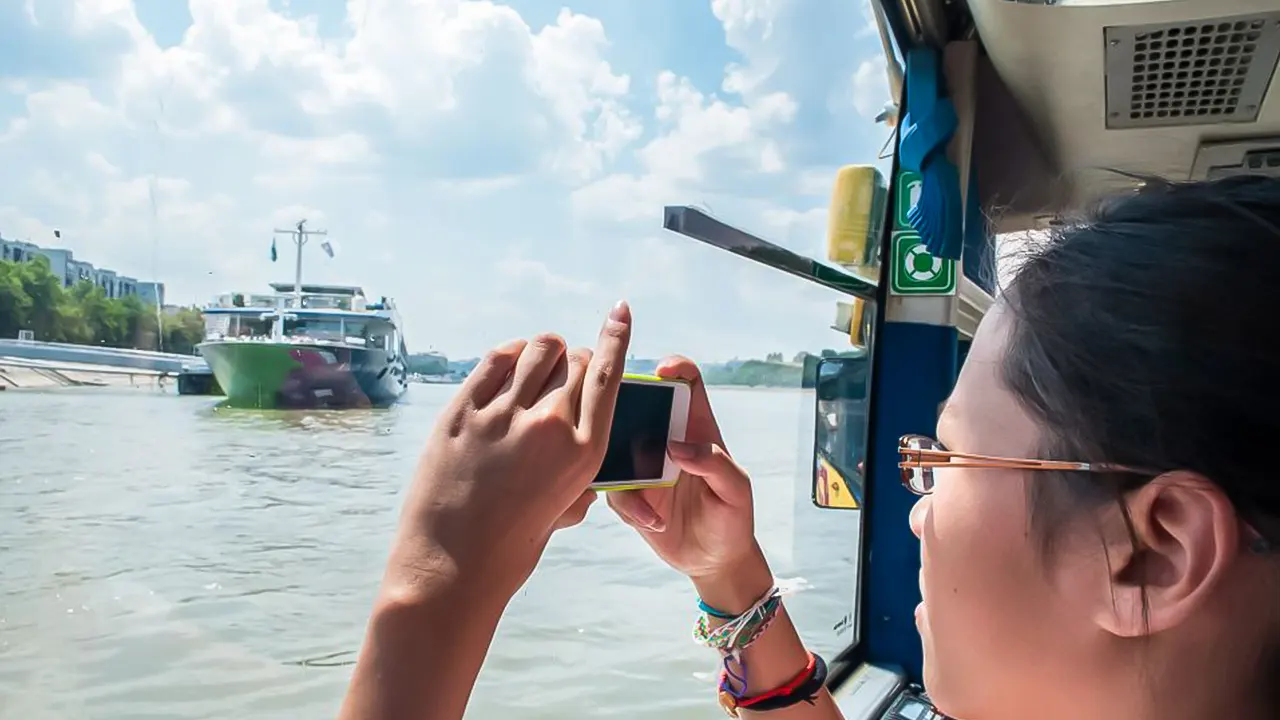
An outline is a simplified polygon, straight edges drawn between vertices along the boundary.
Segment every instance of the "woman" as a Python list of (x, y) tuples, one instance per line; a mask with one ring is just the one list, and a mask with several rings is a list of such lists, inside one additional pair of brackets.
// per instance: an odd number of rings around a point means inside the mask
[[(925, 494), (910, 517), (922, 549), (920, 626), (928, 690), (945, 713), (970, 720), (1114, 718), (1280, 718), (1280, 484), (1266, 450), (1280, 434), (1274, 406), (1280, 354), (1263, 348), (1274, 334), (1272, 276), (1280, 265), (1280, 180), (1242, 177), (1182, 186), (1157, 185), (1104, 209), (1092, 222), (1059, 229), (1047, 244), (1029, 251), (996, 306), (984, 319), (937, 429), (940, 442), (912, 438), (904, 446), (912, 489)], [(630, 312), (621, 304), (608, 321), (595, 353), (569, 352), (552, 336), (512, 344), (490, 354), (468, 381), (431, 439), (408, 498), (388, 570), (342, 717), (459, 719), (502, 608), (531, 571), (551, 531), (579, 521), (592, 498), (585, 488), (599, 463), (630, 329)], [(707, 611), (732, 616), (753, 606), (773, 585), (769, 568), (754, 538), (750, 482), (726, 452), (694, 364), (678, 357), (662, 364), (657, 374), (694, 383), (688, 441), (668, 450), (689, 474), (673, 489), (609, 494), (610, 505), (672, 567), (688, 576)], [(795, 681), (813, 662), (783, 611), (744, 654), (747, 698)], [(765, 715), (798, 720), (840, 718), (831, 698), (821, 691), (804, 702)], [(964, 453), (963, 467), (937, 468)]]

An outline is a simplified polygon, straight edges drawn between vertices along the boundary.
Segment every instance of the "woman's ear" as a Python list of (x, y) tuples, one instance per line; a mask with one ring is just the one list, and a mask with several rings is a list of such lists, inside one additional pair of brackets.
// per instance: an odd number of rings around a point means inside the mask
[[(1240, 523), (1232, 503), (1216, 485), (1197, 474), (1182, 471), (1166, 473), (1127, 495), (1123, 501), (1126, 512), (1106, 521), (1108, 564), (1112, 591), (1110, 605), (1094, 609), (1099, 626), (1120, 637), (1136, 637), (1160, 632), (1179, 625), (1201, 607), (1222, 582), (1240, 550)], [(1124, 524), (1118, 529), (1113, 524), (1117, 520)]]

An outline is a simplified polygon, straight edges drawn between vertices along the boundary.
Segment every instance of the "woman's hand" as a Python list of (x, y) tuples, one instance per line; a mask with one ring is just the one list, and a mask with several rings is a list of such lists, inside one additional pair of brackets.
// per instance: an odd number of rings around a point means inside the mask
[(407, 495), (387, 571), (339, 717), (343, 720), (456, 720), (461, 717), (504, 607), (534, 567), (553, 530), (580, 522), (594, 496), (587, 488), (603, 460), (630, 336), (631, 316), (626, 304), (618, 303), (602, 329), (596, 351), (567, 351), (561, 338), (549, 335), (509, 344), (490, 353), (472, 372), (437, 422)]
[(677, 356), (665, 359), (654, 372), (661, 378), (686, 380), (692, 388), (685, 443), (673, 443), (668, 452), (683, 471), (675, 487), (613, 492), (607, 494), (609, 505), (626, 523), (637, 529), (649, 546), (669, 565), (692, 579), (706, 602), (727, 612), (742, 612), (770, 587), (772, 578), (755, 538), (751, 486), (747, 475), (728, 455), (697, 366), (687, 358)]
[(542, 335), (530, 341), (515, 341), (493, 351), (475, 368), (437, 422), (407, 495), (384, 586), (399, 595), (443, 579), (487, 586), (505, 603), (531, 573), (553, 530), (580, 523), (595, 495), (587, 489), (604, 457), (630, 336), (631, 316), (627, 305), (618, 303), (603, 326), (596, 350), (570, 350), (558, 336)]

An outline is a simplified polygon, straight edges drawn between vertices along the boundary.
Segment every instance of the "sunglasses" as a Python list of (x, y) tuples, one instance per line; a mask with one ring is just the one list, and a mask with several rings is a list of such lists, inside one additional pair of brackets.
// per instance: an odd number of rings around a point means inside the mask
[[(998, 469), (1009, 470), (1108, 473), (1126, 473), (1156, 477), (1163, 472), (1110, 463), (1089, 463), (1001, 457), (949, 451), (936, 440), (922, 435), (904, 435), (899, 440), (899, 467), (902, 484), (913, 494), (925, 496), (933, 492), (936, 483), (935, 470), (939, 468)], [(1249, 520), (1249, 529), (1255, 537), (1250, 547), (1251, 551), (1261, 554), (1269, 553), (1274, 549), (1275, 541), (1270, 539), (1280, 534), (1280, 521), (1258, 518)], [(1264, 536), (1259, 527), (1264, 527), (1270, 531)]]

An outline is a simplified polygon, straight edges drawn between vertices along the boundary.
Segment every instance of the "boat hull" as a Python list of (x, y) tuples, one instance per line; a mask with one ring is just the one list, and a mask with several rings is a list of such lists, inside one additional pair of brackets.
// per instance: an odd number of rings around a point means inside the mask
[(403, 357), (393, 357), (385, 350), (342, 346), (327, 346), (282, 342), (211, 341), (198, 345), (198, 350), (208, 363), (231, 406), (264, 409), (337, 409), (383, 407), (394, 404), (408, 388), (407, 368)]

